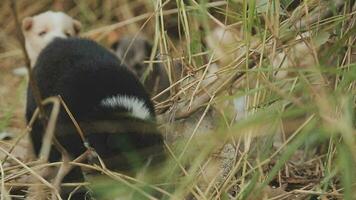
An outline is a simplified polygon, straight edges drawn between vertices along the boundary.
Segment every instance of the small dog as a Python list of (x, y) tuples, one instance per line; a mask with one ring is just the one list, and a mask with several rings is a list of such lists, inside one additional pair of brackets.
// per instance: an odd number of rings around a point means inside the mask
[(78, 35), (81, 29), (81, 23), (62, 12), (48, 11), (32, 17), (27, 17), (23, 20), (22, 25), (22, 30), (25, 36), (25, 40), (26, 50), (29, 56), (31, 62), (31, 66), (34, 66), (38, 56), (41, 51), (45, 47), (55, 38), (66, 38), (75, 36), (79, 36)]
[[(66, 104), (84, 132), (87, 140), (104, 162), (108, 169), (119, 171), (123, 170), (132, 171), (138, 170), (148, 162), (153, 164), (164, 159), (164, 148), (163, 137), (157, 129), (154, 108), (149, 96), (144, 87), (133, 73), (126, 67), (120, 61), (112, 52), (93, 41), (74, 37), (79, 33), (80, 23), (60, 13), (47, 12), (32, 18), (25, 18), (23, 22), (27, 50), (30, 54), (33, 71), (33, 76), (38, 85), (39, 91), (43, 99), (60, 95)], [(56, 139), (68, 152), (73, 159), (84, 153), (86, 149), (64, 107), (61, 107), (58, 117), (55, 132)], [(37, 156), (42, 146), (45, 128), (38, 118), (33, 125), (30, 135)], [(26, 117), (28, 123), (37, 107), (30, 87), (28, 87), (27, 94)], [(80, 167), (76, 167), (64, 178), (64, 182), (75, 182), (84, 180)], [(53, 147), (48, 161), (53, 162), (61, 160), (61, 154)], [(74, 199), (86, 199), (81, 190)], [(49, 114), (52, 106), (45, 106), (45, 113)], [(62, 195), (66, 198), (69, 192), (65, 190)], [(38, 24), (42, 19), (47, 26)]]
[[(120, 60), (121, 59), (128, 68), (130, 70), (139, 78), (144, 85), (148, 92), (153, 96), (158, 94), (170, 86), (170, 84), (168, 76), (164, 66), (159, 63), (154, 63), (151, 71), (147, 71), (150, 64), (144, 63), (145, 60), (149, 60), (152, 50), (152, 46), (147, 40), (142, 37), (133, 38), (131, 37), (125, 37), (114, 43), (111, 47)], [(170, 92), (168, 91), (161, 96), (156, 100), (161, 101), (166, 99), (170, 96)]]

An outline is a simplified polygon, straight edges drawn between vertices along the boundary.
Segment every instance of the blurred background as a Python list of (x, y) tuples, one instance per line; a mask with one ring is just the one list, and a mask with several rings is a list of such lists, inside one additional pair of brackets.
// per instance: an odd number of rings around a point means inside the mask
[[(158, 92), (151, 92), (155, 104), (160, 128), (166, 139), (168, 152), (172, 161), (162, 168), (160, 175), (165, 175), (160, 184), (147, 184), (127, 178), (129, 186), (117, 178), (116, 183), (120, 189), (101, 186), (97, 187), (107, 199), (113, 199), (112, 195), (123, 195), (129, 199), (356, 199), (355, 187), (356, 181), (356, 110), (356, 54), (355, 50), (356, 32), (356, 5), (354, 0), (215, 0), (85, 0), (43, 0), (33, 1), (16, 1), (20, 19), (49, 10), (63, 11), (83, 24), (81, 36), (93, 39), (108, 48), (125, 37), (145, 38), (151, 46), (149, 54), (141, 61), (149, 70), (141, 80), (149, 79), (154, 68), (160, 67), (165, 70), (159, 76), (167, 76), (169, 85)], [(16, 35), (14, 21), (8, 1), (2, 0), (0, 7), (0, 129), (3, 147), (17, 146), (12, 153), (23, 160), (29, 160), (25, 153), (29, 147), (26, 141), (14, 144), (14, 138), (25, 131), (24, 112), (25, 90), (27, 86), (27, 76), (16, 73), (16, 69), (24, 65), (23, 57)], [(138, 188), (145, 190), (154, 187), (152, 195), (133, 194)], [(9, 177), (4, 183), (7, 188), (22, 185)], [(141, 52), (143, 48), (135, 48), (133, 54)], [(9, 173), (6, 177), (13, 175), (11, 169), (4, 167)], [(127, 196), (127, 191), (134, 191)]]

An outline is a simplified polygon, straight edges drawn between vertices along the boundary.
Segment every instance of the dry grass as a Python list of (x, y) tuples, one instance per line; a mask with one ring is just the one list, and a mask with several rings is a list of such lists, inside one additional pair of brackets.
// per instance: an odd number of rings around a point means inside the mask
[[(109, 199), (119, 195), (123, 199), (292, 199), (355, 199), (356, 132), (355, 128), (356, 76), (355, 38), (356, 5), (353, 0), (307, 1), (277, 0), (228, 1), (164, 0), (151, 1), (103, 0), (73, 1), (68, 0), (17, 1), (20, 18), (48, 10), (62, 10), (82, 22), (84, 26), (82, 36), (91, 38), (107, 46), (124, 35), (144, 35), (152, 41), (154, 51), (148, 63), (163, 62), (171, 79), (171, 97), (163, 102), (156, 102), (157, 111), (162, 113), (159, 117), (160, 126), (167, 139), (167, 152), (171, 158), (169, 162), (155, 171), (144, 171), (135, 177), (109, 171), (102, 167), (89, 165), (74, 161), (68, 164), (102, 172), (110, 179), (90, 181), (89, 186), (104, 198)], [(40, 182), (35, 184), (54, 189), (53, 184), (43, 179), (37, 172), (49, 166), (64, 166), (63, 163), (48, 163), (34, 162), (22, 155), (27, 151), (23, 138), (28, 131), (23, 120), (25, 79), (12, 74), (12, 70), (23, 64), (20, 46), (14, 36), (15, 27), (9, 5), (6, 0), (0, 7), (0, 131), (16, 132), (17, 138), (10, 141), (1, 141), (0, 150), (8, 159), (1, 161), (1, 199), (9, 199), (10, 189), (33, 185), (24, 175), (34, 174)], [(183, 75), (175, 74), (177, 63), (183, 66)]]

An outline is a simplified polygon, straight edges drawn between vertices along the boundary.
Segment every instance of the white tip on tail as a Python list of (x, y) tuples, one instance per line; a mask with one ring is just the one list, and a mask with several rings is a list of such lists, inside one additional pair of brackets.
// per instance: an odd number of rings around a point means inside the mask
[(140, 100), (135, 97), (124, 96), (120, 95), (116, 95), (116, 96), (109, 97), (102, 100), (100, 104), (101, 104), (101, 106), (114, 108), (117, 107), (123, 107), (129, 110), (133, 116), (134, 116), (141, 119), (146, 119), (150, 117), (150, 113), (144, 102)]

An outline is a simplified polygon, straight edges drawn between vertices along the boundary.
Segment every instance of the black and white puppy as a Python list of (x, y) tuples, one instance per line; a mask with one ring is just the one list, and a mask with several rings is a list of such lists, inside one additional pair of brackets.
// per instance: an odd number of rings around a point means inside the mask
[[(75, 38), (56, 38), (41, 51), (33, 68), (33, 75), (37, 82), (42, 98), (60, 95), (84, 131), (85, 136), (92, 148), (93, 147), (109, 169), (116, 170), (130, 170), (146, 164), (148, 160), (161, 160), (164, 151), (162, 135), (156, 130), (154, 107), (146, 90), (133, 73), (123, 66), (117, 57), (108, 50), (91, 40)], [(74, 158), (82, 154), (86, 150), (80, 137), (65, 110), (61, 108), (58, 118), (55, 136), (60, 143)], [(37, 119), (31, 132), (31, 137), (35, 151), (38, 154), (42, 144), (43, 135), (45, 130), (41, 122)], [(31, 89), (29, 87), (27, 97), (26, 117), (28, 122), (35, 111), (36, 106)], [(81, 169), (74, 169), (65, 181), (77, 181), (83, 178), (78, 173)], [(59, 161), (60, 153), (53, 147), (51, 151), (50, 161)], [(51, 107), (45, 107), (46, 113), (50, 112)]]

